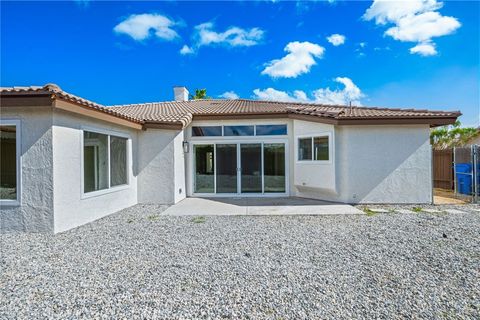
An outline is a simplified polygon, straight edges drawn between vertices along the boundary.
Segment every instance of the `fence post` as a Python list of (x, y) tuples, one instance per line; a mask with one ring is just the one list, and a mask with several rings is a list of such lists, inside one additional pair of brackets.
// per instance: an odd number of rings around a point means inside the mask
[(432, 148), (430, 148), (431, 166), (431, 203), (433, 206), (434, 202), (434, 155), (433, 146), (429, 146)]
[(479, 194), (478, 185), (478, 147), (477, 145), (473, 145), (471, 146), (472, 158), (472, 162), (473, 170), (472, 168), (473, 180), (472, 178), (473, 185), (472, 190), (473, 188), (473, 199), (472, 199), (474, 203), (478, 203), (478, 192)]
[(454, 184), (454, 194), (457, 195), (457, 185), (456, 162), (456, 147), (453, 147), (453, 162)]

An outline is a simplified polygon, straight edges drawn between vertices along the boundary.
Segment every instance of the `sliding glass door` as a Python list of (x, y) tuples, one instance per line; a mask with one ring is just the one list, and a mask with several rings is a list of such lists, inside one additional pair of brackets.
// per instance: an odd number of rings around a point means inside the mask
[(262, 144), (241, 144), (240, 152), (241, 151), (240, 157), (241, 163), (241, 193), (262, 193)]
[(282, 143), (269, 143), (264, 145), (264, 193), (284, 193), (286, 190), (285, 167), (285, 145)]
[(216, 144), (216, 193), (238, 193), (237, 184), (238, 186), (237, 177), (238, 168), (237, 163), (237, 144)]
[(286, 170), (285, 143), (213, 143), (211, 144), (195, 144), (193, 148), (194, 154), (194, 193), (203, 194), (230, 194), (234, 195), (243, 194), (268, 194), (277, 193), (282, 194), (286, 192)]

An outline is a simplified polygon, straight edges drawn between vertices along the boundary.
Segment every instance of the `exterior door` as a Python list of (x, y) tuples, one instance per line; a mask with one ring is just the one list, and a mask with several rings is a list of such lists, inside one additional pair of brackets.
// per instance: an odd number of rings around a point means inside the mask
[(213, 142), (209, 144), (195, 144), (193, 148), (194, 152), (194, 158), (193, 187), (194, 193), (200, 194), (237, 195), (241, 194), (245, 195), (280, 194), (285, 194), (287, 189), (285, 143), (271, 142), (273, 143), (261, 142), (229, 143), (225, 142), (221, 143)]
[(216, 193), (238, 193), (238, 176), (237, 155), (237, 144), (216, 144)]
[(262, 143), (257, 143), (255, 144), (240, 144), (240, 154), (241, 174), (240, 181), (241, 189), (241, 193), (262, 193)]

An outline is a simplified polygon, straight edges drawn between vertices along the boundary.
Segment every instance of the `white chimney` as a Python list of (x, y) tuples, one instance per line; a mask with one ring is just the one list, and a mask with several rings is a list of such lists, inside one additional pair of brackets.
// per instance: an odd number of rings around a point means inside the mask
[(186, 87), (182, 86), (174, 86), (174, 97), (175, 101), (188, 101), (189, 99), (189, 92)]

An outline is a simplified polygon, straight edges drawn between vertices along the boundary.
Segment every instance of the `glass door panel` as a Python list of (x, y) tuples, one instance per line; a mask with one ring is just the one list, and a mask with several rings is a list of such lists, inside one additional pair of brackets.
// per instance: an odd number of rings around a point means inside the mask
[(215, 193), (214, 184), (214, 144), (208, 145), (194, 145), (195, 165), (194, 193)]
[(216, 193), (237, 193), (237, 144), (216, 144)]
[(241, 156), (240, 154), (241, 162), (241, 193), (262, 193), (262, 165), (261, 144), (241, 144), (240, 146)]
[(272, 143), (268, 144), (264, 144), (264, 193), (284, 193), (286, 190), (285, 183), (286, 185), (285, 174), (285, 145), (282, 143)]

